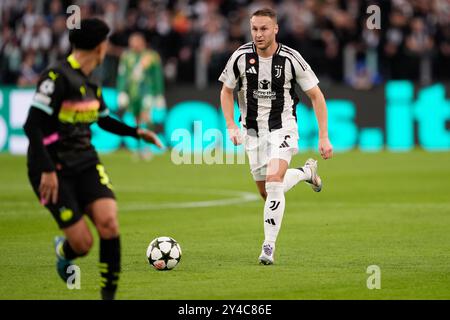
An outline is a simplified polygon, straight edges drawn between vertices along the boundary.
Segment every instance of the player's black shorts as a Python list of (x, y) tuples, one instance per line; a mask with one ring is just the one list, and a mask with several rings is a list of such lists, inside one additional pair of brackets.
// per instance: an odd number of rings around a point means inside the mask
[[(87, 205), (101, 198), (115, 198), (112, 188), (111, 182), (102, 164), (97, 164), (80, 172), (71, 174), (66, 172), (62, 172), (58, 171), (58, 184), (59, 188), (57, 204), (49, 203), (45, 205), (52, 214), (61, 229), (71, 226), (81, 219), (86, 210)], [(30, 172), (29, 179), (36, 194), (40, 200), (39, 190), (41, 175), (34, 175)]]

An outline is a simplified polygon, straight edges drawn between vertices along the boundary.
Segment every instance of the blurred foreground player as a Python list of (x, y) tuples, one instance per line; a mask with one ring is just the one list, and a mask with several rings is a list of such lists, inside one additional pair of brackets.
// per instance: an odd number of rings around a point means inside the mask
[(52, 214), (66, 237), (55, 237), (55, 247), (57, 259), (57, 272), (65, 282), (70, 276), (67, 269), (75, 258), (85, 256), (92, 247), (93, 237), (84, 218), (84, 213), (92, 220), (98, 232), (100, 240), (100, 250), (101, 298), (107, 300), (114, 299), (120, 273), (120, 244), (116, 202), (110, 180), (91, 142), (91, 134), (90, 125), (96, 122), (103, 129), (122, 136), (131, 136), (161, 146), (160, 142), (152, 131), (130, 127), (110, 117), (102, 95), (101, 87), (90, 76), (93, 70), (103, 61), (107, 47), (108, 26), (100, 19), (85, 19), (81, 21), (81, 28), (70, 30), (69, 37), (73, 50), (68, 58), (48, 67), (40, 77), (24, 129), (29, 140), (28, 159), (28, 174), (32, 187), (42, 203)]

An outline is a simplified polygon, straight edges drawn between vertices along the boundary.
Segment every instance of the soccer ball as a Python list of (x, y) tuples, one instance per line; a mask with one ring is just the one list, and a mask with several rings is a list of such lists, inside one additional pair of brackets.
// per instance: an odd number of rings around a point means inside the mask
[(158, 237), (151, 241), (147, 249), (146, 255), (151, 266), (158, 270), (170, 270), (174, 268), (180, 261), (182, 252), (180, 247), (176, 240), (172, 238), (168, 237)]

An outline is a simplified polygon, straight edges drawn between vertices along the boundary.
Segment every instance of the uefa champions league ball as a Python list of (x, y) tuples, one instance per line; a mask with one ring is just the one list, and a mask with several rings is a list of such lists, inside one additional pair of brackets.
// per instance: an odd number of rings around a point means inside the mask
[(146, 253), (148, 260), (149, 264), (158, 270), (170, 270), (177, 266), (180, 261), (182, 252), (180, 246), (177, 241), (172, 238), (168, 237), (158, 237), (151, 241), (147, 249)]

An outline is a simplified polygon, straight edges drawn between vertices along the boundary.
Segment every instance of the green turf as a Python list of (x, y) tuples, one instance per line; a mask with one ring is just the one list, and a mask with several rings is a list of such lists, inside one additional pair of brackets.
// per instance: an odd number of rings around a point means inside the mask
[[(123, 267), (118, 295), (118, 299), (450, 299), (450, 153), (428, 153), (416, 151), (408, 153), (365, 153), (353, 152), (336, 155), (332, 161), (319, 161), (319, 171), (324, 181), (324, 190), (317, 194), (304, 184), (299, 185), (288, 193), (283, 225), (277, 243), (276, 264), (272, 266), (258, 266), (257, 260), (263, 238), (262, 201), (235, 202), (229, 205), (196, 207), (189, 203), (238, 198), (249, 195), (241, 192), (257, 193), (246, 165), (173, 165), (168, 155), (157, 157), (150, 162), (134, 162), (127, 152), (101, 156), (115, 187), (120, 211)], [(81, 290), (68, 290), (55, 273), (52, 239), (59, 231), (49, 213), (40, 207), (27, 182), (24, 158), (2, 154), (0, 158), (0, 299), (97, 299), (99, 279), (97, 267), (98, 253), (98, 238), (89, 256), (76, 261), (81, 269)], [(182, 262), (171, 272), (157, 272), (147, 264), (145, 254), (147, 245), (154, 237), (168, 235), (179, 241), (183, 250)], [(369, 290), (365, 284), (369, 275), (365, 271), (370, 264), (381, 267), (381, 290)], [(296, 155), (293, 164), (302, 164), (310, 154)]]

